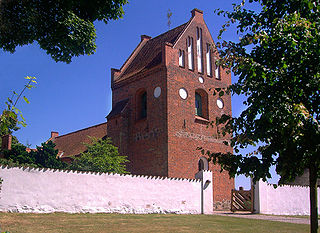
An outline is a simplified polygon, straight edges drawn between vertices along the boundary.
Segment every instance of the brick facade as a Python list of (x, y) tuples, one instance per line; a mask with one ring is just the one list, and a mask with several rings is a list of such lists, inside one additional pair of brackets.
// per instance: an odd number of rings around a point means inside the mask
[[(112, 102), (113, 110), (108, 116), (107, 132), (119, 149), (121, 154), (127, 155), (129, 159), (128, 169), (132, 174), (155, 175), (173, 177), (194, 178), (194, 174), (198, 171), (198, 162), (201, 156), (200, 152), (195, 149), (199, 146), (215, 151), (232, 152), (232, 148), (226, 146), (221, 142), (225, 139), (218, 135), (216, 126), (207, 128), (209, 122), (224, 113), (231, 114), (231, 96), (222, 96), (224, 105), (222, 109), (217, 106), (217, 96), (213, 96), (209, 89), (217, 87), (225, 87), (231, 84), (231, 75), (220, 68), (220, 75), (219, 80), (215, 75), (215, 69), (214, 58), (218, 55), (211, 52), (211, 76), (207, 72), (206, 45), (214, 43), (207, 27), (203, 19), (203, 13), (195, 8), (190, 20), (186, 23), (152, 39), (147, 36), (141, 36), (141, 42), (125, 63), (120, 70), (112, 69), (111, 73), (112, 91), (113, 95)], [(213, 173), (213, 197), (216, 204), (227, 202), (230, 198), (231, 189), (234, 188), (234, 180), (229, 178), (226, 172), (220, 173), (220, 167), (209, 164), (209, 168)], [(193, 41), (193, 70), (188, 65), (188, 40)], [(195, 115), (195, 99), (196, 91), (201, 97), (201, 114)], [(202, 36), (201, 42), (202, 56), (198, 58), (197, 45), (197, 32), (201, 29)], [(146, 94), (146, 117), (141, 118), (143, 101), (142, 94)], [(184, 51), (184, 67), (179, 66), (179, 51)], [(180, 98), (179, 93), (180, 88), (186, 89), (188, 95), (186, 99)], [(162, 93), (156, 99), (154, 91), (156, 87), (159, 95), (159, 86)], [(201, 59), (202, 63), (202, 71), (198, 72), (198, 63)], [(200, 76), (202, 78), (203, 82), (198, 81)]]

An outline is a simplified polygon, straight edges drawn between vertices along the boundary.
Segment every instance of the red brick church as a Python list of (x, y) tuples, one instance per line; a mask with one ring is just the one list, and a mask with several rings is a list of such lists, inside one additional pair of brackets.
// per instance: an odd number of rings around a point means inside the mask
[(223, 144), (224, 137), (218, 135), (216, 126), (208, 127), (209, 122), (224, 113), (231, 114), (231, 96), (220, 97), (211, 95), (210, 88), (225, 87), (231, 84), (231, 75), (220, 67), (215, 65), (215, 59), (219, 55), (212, 50), (213, 39), (203, 18), (203, 12), (194, 8), (190, 21), (164, 33), (154, 38), (145, 35), (141, 35), (141, 41), (120, 69), (111, 69), (112, 109), (107, 117), (107, 122), (61, 136), (53, 132), (51, 138), (56, 144), (62, 158), (67, 159), (84, 151), (85, 147), (81, 142), (89, 142), (88, 135), (100, 138), (107, 136), (112, 138), (114, 144), (119, 147), (120, 154), (127, 155), (130, 162), (127, 167), (128, 171), (134, 174), (188, 178), (194, 178), (195, 173), (201, 169), (210, 169), (213, 174), (213, 188), (214, 202), (218, 205), (223, 205), (230, 200), (231, 189), (234, 188), (234, 180), (230, 179), (226, 172), (220, 173), (220, 167), (209, 163), (196, 149), (200, 146), (213, 151), (232, 151), (232, 148), (228, 147)]

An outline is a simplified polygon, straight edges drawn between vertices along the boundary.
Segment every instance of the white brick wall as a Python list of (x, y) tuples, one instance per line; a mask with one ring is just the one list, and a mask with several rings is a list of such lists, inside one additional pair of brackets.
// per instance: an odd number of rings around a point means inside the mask
[[(112, 174), (85, 173), (68, 171), (60, 171), (48, 169), (16, 168), (0, 167), (0, 176), (3, 180), (2, 187), (0, 193), (0, 211), (11, 212), (32, 212), (37, 213), (60, 212), (66, 212), (73, 213), (86, 212), (95, 213), (99, 212), (116, 213), (178, 213), (199, 214), (201, 211), (201, 180), (196, 180), (182, 179)], [(204, 213), (212, 213), (212, 176), (210, 171), (204, 171), (203, 177), (211, 181), (210, 186), (204, 190), (205, 199), (204, 208)]]
[[(277, 187), (276, 190), (273, 186), (262, 181), (258, 181), (255, 186), (254, 207), (257, 213), (267, 214), (282, 215), (310, 215), (309, 187), (294, 186), (286, 185)], [(320, 209), (320, 202), (319, 204), (320, 196), (320, 190), (318, 187), (318, 209)]]

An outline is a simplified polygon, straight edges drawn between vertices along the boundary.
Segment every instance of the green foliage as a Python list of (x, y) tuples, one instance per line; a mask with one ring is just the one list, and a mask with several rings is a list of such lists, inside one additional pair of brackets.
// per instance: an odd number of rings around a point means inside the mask
[(106, 23), (110, 20), (115, 20), (121, 18), (124, 13), (122, 8), (127, 2), (127, 0), (96, 0), (84, 1), (72, 0), (58, 1), (36, 0), (25, 1), (15, 0), (2, 0), (0, 3), (0, 48), (6, 51), (13, 53), (17, 47), (35, 42), (38, 42), (39, 46), (47, 52), (56, 62), (60, 61), (70, 63), (72, 57), (86, 54), (89, 55), (94, 53), (96, 48), (95, 40), (96, 36), (95, 28), (93, 22), (97, 20), (102, 21)]
[[(216, 124), (224, 124), (224, 133), (230, 136), (230, 140), (226, 143), (232, 146), (238, 155), (206, 152), (213, 162), (221, 164), (223, 169), (228, 170), (231, 176), (242, 174), (251, 176), (256, 180), (270, 178), (269, 167), (275, 164), (277, 173), (281, 175), (281, 181), (292, 181), (297, 175), (301, 175), (305, 169), (314, 165), (319, 172), (320, 164), (319, 148), (320, 136), (319, 120), (320, 116), (320, 30), (320, 6), (318, 1), (286, 1), (281, 0), (274, 1), (268, 0), (264, 1), (250, 0), (249, 3), (256, 2), (261, 3), (261, 11), (246, 10), (245, 0), (239, 5), (234, 5), (233, 12), (216, 11), (230, 19), (223, 28), (221, 32), (232, 23), (236, 23), (240, 38), (238, 42), (229, 42), (217, 43), (217, 47), (221, 55), (220, 63), (223, 67), (231, 69), (238, 77), (238, 81), (227, 88), (217, 89), (213, 93), (226, 94), (245, 95), (247, 98), (244, 104), (246, 108), (239, 117), (235, 117), (224, 115), (217, 120)], [(258, 149), (246, 154), (239, 154), (240, 149), (249, 147), (256, 145)]]
[(19, 143), (12, 145), (12, 150), (4, 150), (4, 159), (0, 159), (0, 164), (16, 167), (19, 166), (25, 166), (37, 168), (67, 169), (71, 170), (99, 172), (124, 174), (127, 173), (125, 163), (128, 162), (127, 157), (119, 155), (117, 147), (113, 146), (109, 137), (105, 140), (101, 139), (92, 138), (92, 144), (86, 144), (87, 148), (87, 151), (83, 153), (70, 164), (61, 161), (61, 160), (57, 155), (59, 151), (55, 149), (55, 145), (51, 140), (38, 146), (36, 150), (26, 151), (26, 146)]
[(12, 145), (12, 149), (10, 150), (5, 150), (4, 153), (4, 158), (15, 163), (22, 164), (35, 164), (35, 161), (34, 154), (31, 154), (26, 151), (26, 146), (25, 146), (22, 144), (15, 144), (17, 145)]
[(86, 171), (116, 173), (121, 174), (126, 173), (126, 167), (124, 163), (128, 162), (127, 157), (119, 155), (117, 147), (111, 144), (111, 138), (104, 139), (100, 139), (92, 138), (92, 144), (86, 144), (87, 148), (87, 151), (83, 153), (73, 161), (69, 168), (75, 170)]
[[(216, 45), (222, 57), (219, 62), (223, 67), (231, 69), (238, 77), (238, 81), (222, 91), (237, 95), (241, 94), (247, 97), (244, 103), (246, 107), (239, 117), (224, 116), (216, 121), (225, 125), (224, 132), (231, 137), (227, 144), (231, 145), (238, 154), (226, 153), (228, 154), (206, 152), (213, 162), (221, 164), (222, 169), (228, 170), (230, 175), (244, 174), (253, 177), (255, 181), (272, 177), (269, 172), (270, 166), (275, 165), (277, 173), (281, 176), (280, 182), (292, 181), (297, 175), (302, 175), (305, 169), (309, 169), (310, 201), (312, 219), (311, 224), (311, 232), (317, 232), (317, 220), (316, 181), (320, 173), (320, 128), (319, 124), (320, 114), (320, 6), (319, 0), (249, 0), (249, 4), (256, 3), (261, 5), (261, 11), (253, 11), (246, 8), (245, 0), (239, 5), (234, 4), (233, 11), (229, 12), (217, 10), (218, 14), (226, 16), (229, 20), (220, 31), (220, 37), (229, 25), (236, 22), (237, 33), (240, 37), (238, 42), (225, 42)], [(241, 154), (239, 150), (252, 146), (258, 148), (248, 153)], [(222, 92), (216, 89), (214, 94)]]
[(21, 97), (23, 98), (25, 102), (29, 104), (30, 103), (26, 96), (23, 96), (24, 92), (28, 89), (32, 89), (37, 82), (35, 77), (30, 77), (28, 76), (24, 78), (28, 81), (27, 82), (22, 90), (19, 94), (13, 90), (11, 99), (8, 97), (6, 103), (5, 101), (6, 108), (2, 112), (0, 116), (0, 137), (7, 134), (11, 134), (12, 132), (21, 129), (17, 126), (19, 125), (26, 126), (26, 123), (20, 110), (16, 107)]
[(40, 147), (38, 145), (36, 150), (32, 150), (29, 152), (26, 151), (26, 147), (21, 144), (16, 144), (12, 145), (12, 150), (4, 150), (4, 159), (0, 160), (0, 163), (4, 165), (17, 166), (21, 166), (40, 167), (58, 169), (63, 169), (67, 167), (67, 164), (61, 161), (57, 156), (58, 150), (54, 149), (55, 145), (51, 140), (46, 143), (42, 143)]
[(67, 164), (61, 161), (61, 160), (57, 155), (59, 150), (55, 149), (55, 144), (51, 141), (47, 141), (49, 142), (42, 143), (40, 147), (38, 145), (35, 151), (31, 151), (29, 154), (35, 159), (35, 164), (40, 167), (50, 168), (57, 169), (61, 169), (66, 168)]
[(18, 122), (18, 117), (16, 113), (12, 111), (5, 109), (0, 116), (0, 132), (1, 136), (8, 134), (9, 134), (14, 131), (16, 131), (19, 129), (21, 129), (17, 126)]

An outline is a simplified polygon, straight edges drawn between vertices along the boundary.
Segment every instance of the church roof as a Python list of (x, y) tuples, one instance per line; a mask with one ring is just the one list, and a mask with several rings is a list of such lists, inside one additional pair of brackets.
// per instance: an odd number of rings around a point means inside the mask
[[(303, 174), (303, 175), (296, 177), (294, 181), (290, 182), (287, 182), (283, 184), (292, 185), (305, 186), (309, 186), (309, 171), (310, 170), (306, 169)], [(318, 181), (317, 186), (320, 187), (320, 179), (318, 179)]]
[[(156, 66), (162, 62), (162, 47), (165, 42), (169, 43), (174, 44), (175, 42), (183, 32), (186, 27), (190, 21), (170, 30), (154, 38), (150, 39), (143, 45), (140, 43), (133, 53), (131, 54), (129, 58), (120, 70), (120, 75), (113, 80), (119, 81), (138, 73)], [(136, 54), (135, 53), (136, 50), (138, 50)], [(131, 57), (132, 61), (129, 61)], [(142, 46), (141, 48), (138, 46)]]
[(109, 114), (108, 113), (107, 119), (109, 119), (120, 114), (121, 114), (121, 113), (126, 106), (129, 100), (130, 99), (126, 99), (121, 101), (120, 101), (116, 103)]
[(63, 135), (51, 139), (56, 145), (55, 149), (59, 149), (59, 154), (62, 158), (75, 156), (80, 154), (86, 150), (86, 145), (85, 147), (84, 143), (90, 144), (91, 140), (88, 136), (92, 137), (101, 138), (105, 137), (107, 133), (107, 124), (106, 122), (101, 124), (96, 125), (76, 131)]

